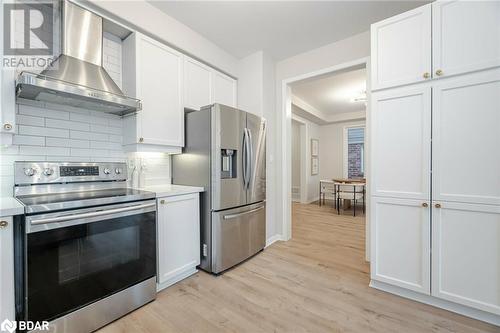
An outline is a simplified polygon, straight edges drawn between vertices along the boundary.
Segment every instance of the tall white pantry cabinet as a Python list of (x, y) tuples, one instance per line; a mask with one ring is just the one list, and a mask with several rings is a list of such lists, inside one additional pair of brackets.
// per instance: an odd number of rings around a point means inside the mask
[(371, 138), (371, 206), (370, 210), (371, 232), (371, 270), (372, 286), (500, 325), (500, 1), (459, 1), (438, 1), (374, 24), (371, 28), (371, 56), (372, 84), (370, 126)]

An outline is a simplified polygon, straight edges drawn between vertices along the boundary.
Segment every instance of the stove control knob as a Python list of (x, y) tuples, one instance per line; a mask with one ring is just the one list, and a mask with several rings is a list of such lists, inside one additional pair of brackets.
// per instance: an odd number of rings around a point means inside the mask
[(122, 173), (122, 169), (120, 168), (115, 168), (115, 174), (116, 174), (118, 175)]
[(54, 172), (55, 171), (51, 168), (45, 168), (43, 172), (44, 175), (47, 176), (51, 176)]
[(25, 175), (28, 176), (34, 176), (36, 172), (36, 169), (32, 168), (28, 168), (24, 170)]
[(109, 168), (104, 168), (103, 172), (105, 173), (103, 174), (109, 175), (111, 171)]

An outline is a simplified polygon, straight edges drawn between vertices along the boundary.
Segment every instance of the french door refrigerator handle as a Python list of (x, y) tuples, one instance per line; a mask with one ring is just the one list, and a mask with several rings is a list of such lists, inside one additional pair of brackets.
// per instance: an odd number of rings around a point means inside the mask
[(248, 189), (249, 183), (249, 175), (250, 177), (249, 170), (250, 151), (249, 138), (249, 132), (247, 128), (244, 128), (244, 143), (243, 147), (244, 151), (243, 154), (244, 158), (242, 159), (243, 165), (243, 173), (244, 187)]
[(251, 129), (247, 129), (248, 133), (249, 151), (249, 177), (247, 185), (247, 189), (251, 188), (250, 187), (250, 182), (252, 181), (253, 177), (254, 167), (253, 169), (254, 163), (253, 143), (253, 142)]

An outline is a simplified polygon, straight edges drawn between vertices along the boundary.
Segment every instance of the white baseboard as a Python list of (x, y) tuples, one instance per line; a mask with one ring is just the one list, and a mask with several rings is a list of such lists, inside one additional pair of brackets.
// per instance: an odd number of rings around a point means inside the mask
[(371, 280), (370, 287), (416, 301), (453, 312), (482, 321), (495, 325), (500, 326), (500, 316), (466, 306), (441, 299), (428, 295), (423, 294), (399, 287), (395, 286), (379, 281)]
[(267, 247), (271, 245), (277, 241), (282, 241), (283, 239), (283, 238), (281, 234), (278, 234), (271, 237), (266, 240), (266, 244), (265, 247)]
[(166, 280), (161, 283), (157, 283), (157, 292), (158, 292), (184, 279), (194, 274), (198, 271), (195, 266), (190, 265), (185, 267), (181, 269), (176, 271), (174, 275), (172, 275), (166, 279)]
[(314, 202), (319, 201), (319, 196), (311, 200), (309, 200), (305, 203), (307, 204), (310, 204)]

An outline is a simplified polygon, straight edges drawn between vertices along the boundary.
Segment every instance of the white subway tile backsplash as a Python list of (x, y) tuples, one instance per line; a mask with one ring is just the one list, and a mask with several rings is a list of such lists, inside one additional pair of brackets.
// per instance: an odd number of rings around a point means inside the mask
[(122, 143), (123, 139), (124, 138), (120, 135), (109, 135), (109, 141), (111, 142), (118, 143)]
[(104, 133), (116, 135), (121, 135), (122, 133), (122, 128), (118, 127), (113, 127), (91, 124), (90, 127), (91, 132)]
[(69, 130), (65, 129), (48, 128), (44, 127), (39, 127), (23, 125), (19, 125), (19, 134), (24, 135), (46, 136), (55, 137), (69, 137)]
[(89, 142), (88, 140), (66, 139), (56, 138), (52, 138), (48, 137), (47, 139), (46, 137), (46, 146), (63, 147), (85, 148), (89, 148), (90, 147)]
[(108, 135), (103, 133), (99, 133), (85, 132), (81, 131), (71, 130), (70, 133), (70, 138), (75, 139), (79, 139), (86, 140), (91, 141), (89, 140), (104, 141), (108, 141)]
[(23, 105), (19, 105), (19, 109), (18, 110), (19, 114), (21, 114), (41, 117), (57, 119), (69, 120), (69, 112), (64, 111), (54, 110), (43, 108), (33, 106)]
[(18, 145), (23, 145), (40, 146), (44, 146), (46, 141), (46, 138), (42, 136), (31, 136), (19, 135), (15, 135), (13, 138), (13, 144)]
[(46, 127), (60, 128), (76, 130), (83, 131), (89, 131), (91, 126), (87, 123), (78, 122), (52, 119), (46, 119)]
[(92, 150), (90, 149), (75, 148), (71, 148), (71, 156), (90, 156)]
[(43, 117), (39, 117), (24, 115), (21, 114), (17, 116), (16, 121), (17, 124), (27, 125), (38, 126), (45, 126), (45, 120)]
[(69, 148), (55, 147), (47, 147), (27, 146), (20, 146), (19, 149), (19, 154), (24, 155), (48, 155), (61, 156), (65, 156), (69, 155), (70, 150)]

